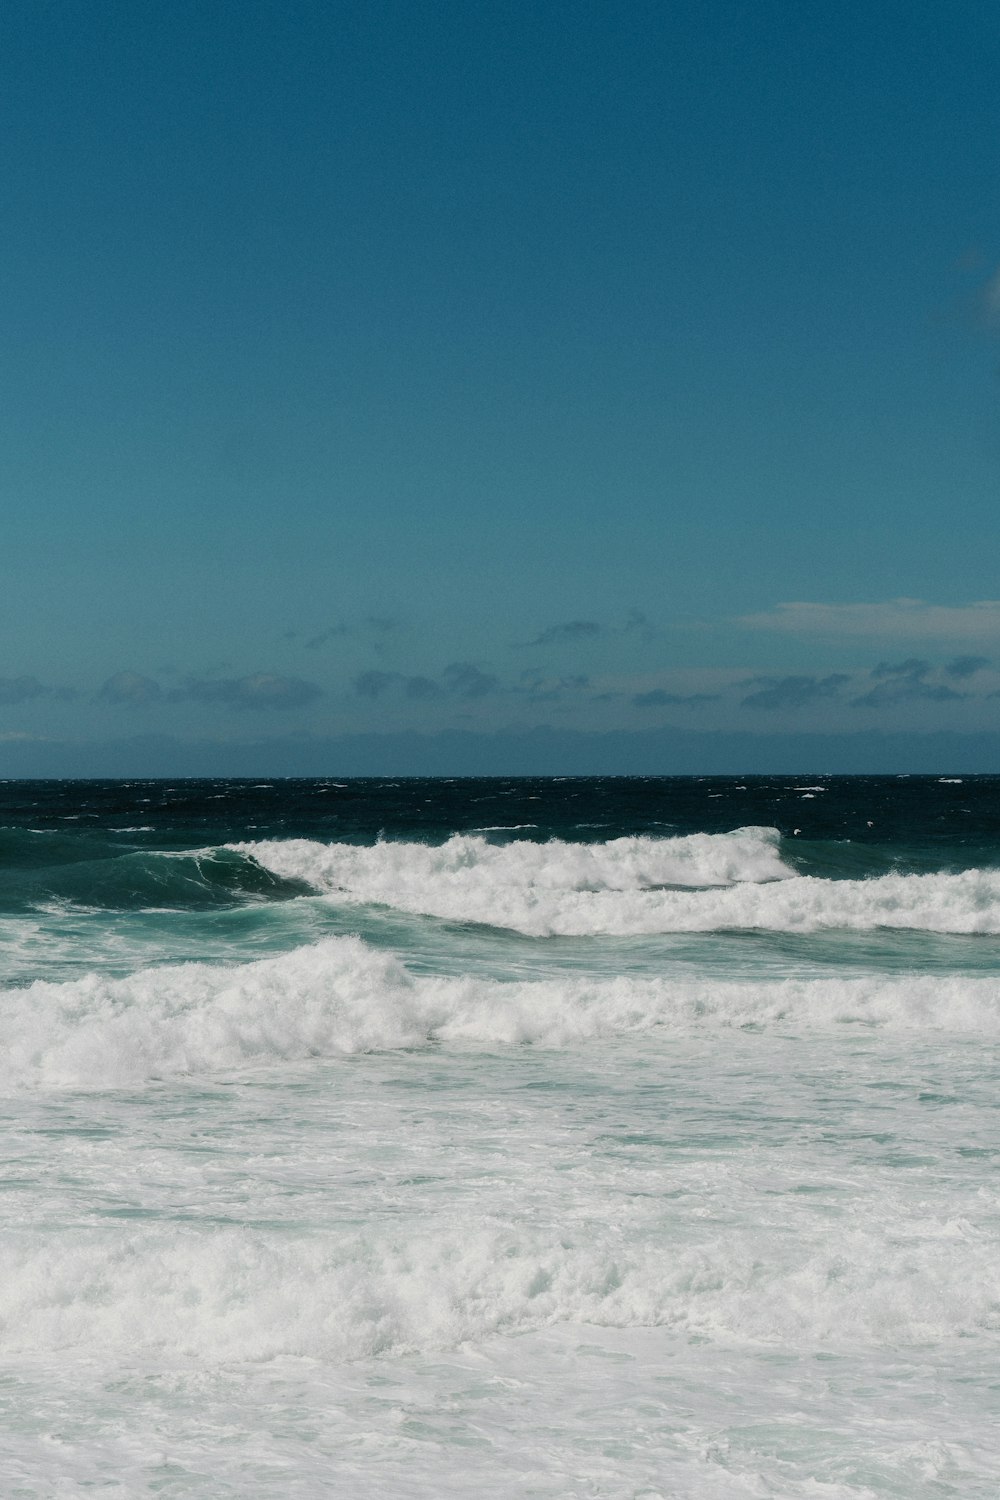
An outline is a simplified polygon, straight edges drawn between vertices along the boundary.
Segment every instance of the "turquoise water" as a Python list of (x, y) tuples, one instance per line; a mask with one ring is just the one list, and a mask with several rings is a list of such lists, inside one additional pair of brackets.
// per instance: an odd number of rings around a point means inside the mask
[(998, 779), (790, 778), (411, 782), (7, 783), (0, 838), (2, 1200), (0, 1310), (0, 1463), (10, 1495), (349, 1496), (864, 1497), (994, 1497), (998, 1490), (1000, 1139), (1000, 783)]

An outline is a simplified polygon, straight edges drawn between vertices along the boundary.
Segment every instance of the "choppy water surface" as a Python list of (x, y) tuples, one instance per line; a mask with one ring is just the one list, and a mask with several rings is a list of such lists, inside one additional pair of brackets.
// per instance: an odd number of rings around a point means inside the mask
[(321, 1496), (852, 1497), (991, 1497), (1000, 1489), (995, 1417), (1000, 1393), (1000, 778), (778, 778), (741, 779), (8, 783), (0, 787), (1, 1128), (0, 1467), (9, 1495)]

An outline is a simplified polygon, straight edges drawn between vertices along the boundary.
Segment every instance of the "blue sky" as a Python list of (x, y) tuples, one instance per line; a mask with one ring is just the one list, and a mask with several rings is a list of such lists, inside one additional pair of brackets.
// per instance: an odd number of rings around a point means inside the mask
[(228, 745), (264, 744), (262, 770), (284, 771), (290, 744), (356, 735), (517, 735), (536, 730), (625, 736), (620, 770), (659, 768), (629, 761), (628, 734), (750, 735), (781, 758), (782, 737), (1000, 732), (1000, 610), (995, 539), (1000, 451), (1000, 14), (988, 3), (534, 3), (402, 3), (11, 0), (0, 17), (1, 258), (5, 291), (0, 414), (0, 773), (84, 744), (93, 769), (122, 742), (213, 743), (223, 772)]

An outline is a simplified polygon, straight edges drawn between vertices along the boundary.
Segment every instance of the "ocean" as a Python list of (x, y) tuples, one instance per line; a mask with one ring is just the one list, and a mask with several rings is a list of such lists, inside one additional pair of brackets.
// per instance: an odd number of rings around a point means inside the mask
[(0, 1490), (5, 1496), (318, 1497), (606, 1497), (610, 1500), (938, 1500), (1000, 1493), (1000, 777), (852, 777), (8, 782), (0, 785), (0, 1112)]

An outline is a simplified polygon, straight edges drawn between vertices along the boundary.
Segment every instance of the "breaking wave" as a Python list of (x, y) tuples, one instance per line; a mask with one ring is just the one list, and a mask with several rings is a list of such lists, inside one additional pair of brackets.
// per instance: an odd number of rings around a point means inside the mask
[(524, 1043), (555, 1047), (652, 1028), (772, 1026), (806, 1030), (848, 1024), (1000, 1034), (1000, 980), (960, 976), (877, 976), (718, 982), (693, 978), (577, 977), (520, 981), (412, 974), (399, 960), (354, 938), (331, 938), (278, 956), (231, 967), (196, 963), (151, 968), (117, 980), (95, 974), (60, 984), (44, 982), (0, 992), (0, 1018), (6, 1043), (0, 1063), (0, 1085), (15, 1091), (32, 1087), (129, 1088), (155, 1079), (273, 1067), (282, 1063), (444, 1043), (503, 1046)]
[(413, 913), (516, 930), (532, 936), (634, 935), (749, 929), (806, 932), (828, 929), (906, 928), (957, 934), (1000, 933), (1000, 869), (920, 874), (889, 873), (862, 879), (834, 879), (797, 873), (781, 856), (777, 829), (747, 828), (725, 835), (695, 835), (671, 839), (623, 838), (596, 845), (520, 842), (499, 846), (471, 836), (454, 837), (441, 846), (387, 842), (368, 847), (297, 839), (233, 845), (284, 881), (296, 881), (347, 902), (379, 904)]

